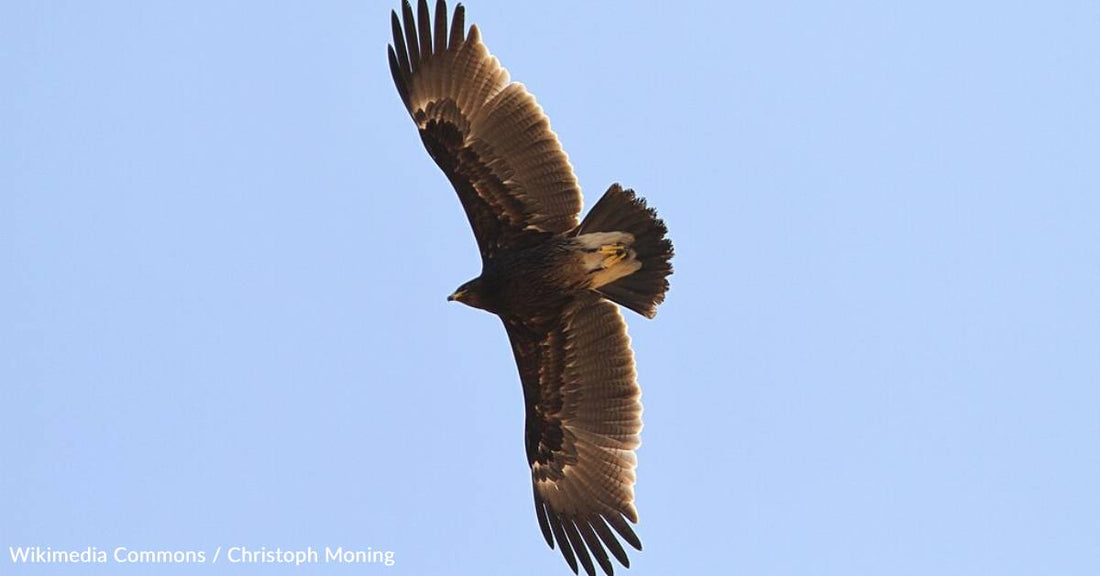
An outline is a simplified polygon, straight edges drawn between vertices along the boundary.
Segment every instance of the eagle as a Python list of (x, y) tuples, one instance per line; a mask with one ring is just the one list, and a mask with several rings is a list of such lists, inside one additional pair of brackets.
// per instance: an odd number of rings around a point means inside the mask
[(503, 322), (519, 372), (525, 404), (525, 442), (538, 524), (549, 547), (557, 547), (574, 574), (581, 565), (594, 576), (594, 560), (608, 576), (614, 574), (609, 554), (627, 568), (630, 562), (619, 539), (641, 551), (641, 543), (630, 524), (639, 521), (634, 502), (635, 450), (640, 444), (642, 406), (630, 341), (618, 304), (652, 319), (667, 292), (673, 251), (664, 222), (632, 191), (614, 183), (581, 221), (582, 193), (566, 155), (544, 112), (521, 83), (516, 83), (484, 45), (477, 25), (466, 28), (464, 6), (458, 4), (449, 23), (445, 0), (437, 0), (433, 19), (426, 0), (419, 0), (416, 15), (408, 0), (402, 1), (401, 16), (391, 11), (393, 44), (388, 47), (388, 60), (395, 86), (427, 150), (454, 187), (471, 226), (482, 259), (481, 275), (463, 284), (447, 298), (497, 315)]

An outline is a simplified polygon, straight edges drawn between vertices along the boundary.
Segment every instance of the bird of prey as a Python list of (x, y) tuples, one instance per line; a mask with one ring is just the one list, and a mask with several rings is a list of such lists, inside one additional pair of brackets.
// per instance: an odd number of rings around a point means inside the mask
[(628, 568), (630, 563), (619, 538), (640, 551), (642, 545), (629, 523), (638, 523), (633, 491), (642, 409), (630, 341), (617, 303), (652, 319), (667, 290), (673, 251), (664, 223), (634, 192), (613, 184), (582, 221), (578, 221), (583, 197), (568, 160), (543, 111), (522, 84), (511, 82), (508, 73), (483, 45), (477, 25), (466, 28), (464, 6), (457, 5), (449, 26), (445, 0), (438, 0), (433, 19), (426, 0), (419, 0), (417, 12), (404, 0), (401, 17), (391, 12), (393, 40), (387, 55), (398, 93), (418, 129), (423, 145), (451, 182), (470, 222), (482, 259), (481, 275), (463, 284), (448, 298), (498, 315), (503, 322), (518, 366), (525, 402), (525, 445), (532, 478), (537, 521), (549, 547), (557, 547), (575, 574), (579, 563), (594, 576), (593, 559), (609, 575), (614, 574), (608, 553)]

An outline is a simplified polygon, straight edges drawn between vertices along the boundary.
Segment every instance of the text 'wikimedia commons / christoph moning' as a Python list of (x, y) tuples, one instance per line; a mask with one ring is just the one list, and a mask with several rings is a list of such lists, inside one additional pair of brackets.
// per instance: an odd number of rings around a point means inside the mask
[(296, 549), (237, 546), (218, 546), (212, 553), (203, 549), (139, 549), (122, 546), (106, 549), (91, 546), (80, 549), (55, 549), (51, 547), (31, 546), (9, 547), (10, 561), (15, 564), (215, 564), (222, 562), (233, 564), (343, 564), (393, 566), (395, 562), (395, 553), (391, 550), (380, 550), (369, 547), (361, 549), (353, 549), (341, 546), (308, 547)]

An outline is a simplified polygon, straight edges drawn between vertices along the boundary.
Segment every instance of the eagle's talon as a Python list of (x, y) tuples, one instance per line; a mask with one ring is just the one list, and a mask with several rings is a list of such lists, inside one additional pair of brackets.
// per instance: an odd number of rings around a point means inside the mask
[(605, 257), (601, 264), (602, 268), (606, 269), (626, 259), (627, 251), (625, 245), (617, 243), (616, 244), (604, 245), (599, 248), (599, 252)]

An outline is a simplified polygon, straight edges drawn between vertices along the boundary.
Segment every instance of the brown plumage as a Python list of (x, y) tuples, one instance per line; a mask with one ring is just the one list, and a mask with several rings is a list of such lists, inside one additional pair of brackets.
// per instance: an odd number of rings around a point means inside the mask
[(651, 318), (667, 291), (673, 251), (664, 223), (631, 191), (614, 184), (580, 223), (581, 191), (565, 154), (540, 107), (521, 84), (510, 82), (508, 74), (482, 44), (477, 26), (465, 27), (465, 9), (459, 4), (448, 27), (445, 1), (436, 2), (433, 28), (427, 0), (419, 0), (417, 15), (405, 0), (400, 18), (392, 13), (393, 44), (387, 52), (394, 82), (427, 150), (452, 183), (471, 224), (482, 258), (482, 274), (461, 286), (450, 298), (499, 315), (510, 339), (523, 387), (526, 409), (525, 444), (532, 475), (537, 522), (549, 546), (558, 548), (574, 573), (580, 564), (592, 576), (596, 565), (613, 575), (610, 557), (630, 566), (620, 539), (640, 551), (642, 545), (630, 525), (638, 521), (633, 492), (636, 449), (640, 442), (642, 405), (626, 326), (615, 302)]

